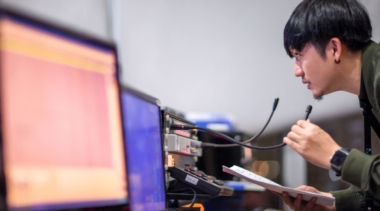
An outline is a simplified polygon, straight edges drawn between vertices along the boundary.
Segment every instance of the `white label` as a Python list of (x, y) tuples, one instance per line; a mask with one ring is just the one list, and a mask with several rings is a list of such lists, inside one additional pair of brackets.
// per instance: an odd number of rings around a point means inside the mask
[(185, 181), (186, 181), (194, 185), (196, 185), (198, 183), (198, 179), (189, 175), (187, 175), (185, 179)]

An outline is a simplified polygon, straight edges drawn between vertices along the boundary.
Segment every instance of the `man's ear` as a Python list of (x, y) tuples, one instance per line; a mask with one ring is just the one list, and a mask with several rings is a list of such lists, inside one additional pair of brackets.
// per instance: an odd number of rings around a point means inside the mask
[(331, 37), (329, 44), (329, 52), (332, 53), (333, 58), (334, 58), (336, 64), (337, 62), (337, 65), (340, 61), (342, 53), (342, 44), (339, 38), (334, 38), (336, 37), (332, 38)]

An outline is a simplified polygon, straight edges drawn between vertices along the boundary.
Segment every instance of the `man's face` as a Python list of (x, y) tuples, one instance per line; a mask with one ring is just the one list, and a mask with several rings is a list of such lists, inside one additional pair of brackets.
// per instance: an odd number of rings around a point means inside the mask
[(307, 43), (303, 49), (299, 52), (295, 50), (292, 50), (292, 53), (295, 59), (294, 73), (296, 77), (302, 77), (302, 83), (307, 84), (307, 88), (311, 90), (315, 98), (315, 99), (321, 100), (323, 95), (328, 94), (337, 90), (333, 90), (333, 85), (334, 71), (332, 71), (333, 66), (334, 62), (331, 62), (331, 58), (327, 55), (325, 59), (320, 55), (315, 47), (311, 43)]

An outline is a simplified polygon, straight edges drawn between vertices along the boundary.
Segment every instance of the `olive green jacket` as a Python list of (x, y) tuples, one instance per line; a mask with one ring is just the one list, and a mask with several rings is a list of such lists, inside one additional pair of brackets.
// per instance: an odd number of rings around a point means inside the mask
[[(367, 210), (365, 206), (364, 193), (368, 193), (372, 195), (376, 201), (380, 201), (380, 154), (376, 155), (370, 156), (356, 149), (350, 150), (350, 152), (343, 165), (342, 172), (342, 179), (352, 185), (351, 187), (345, 190), (335, 191), (331, 192), (335, 198), (336, 211)], [(380, 44), (373, 42), (362, 51), (362, 70), (365, 88), (366, 88), (368, 98), (373, 108), (372, 112), (377, 119), (380, 120)]]

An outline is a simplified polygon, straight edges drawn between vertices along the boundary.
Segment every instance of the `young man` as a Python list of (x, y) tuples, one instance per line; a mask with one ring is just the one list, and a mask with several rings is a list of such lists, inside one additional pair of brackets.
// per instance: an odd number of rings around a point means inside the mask
[[(370, 20), (365, 8), (357, 0), (304, 0), (294, 10), (287, 23), (284, 30), (284, 46), (287, 53), (291, 58), (295, 57), (294, 75), (303, 79), (302, 83), (306, 84), (316, 99), (321, 99), (323, 95), (338, 91), (345, 91), (362, 97), (362, 92), (366, 91), (368, 99), (372, 107), (372, 113), (380, 121), (380, 45), (372, 41), (372, 29)], [(323, 130), (308, 120), (299, 120), (291, 129), (283, 141), (305, 159), (313, 164), (326, 169), (331, 169), (342, 175), (342, 179), (352, 185), (349, 189), (327, 193), (319, 191), (312, 187), (302, 186), (297, 188), (308, 191), (336, 197), (334, 207), (324, 207), (315, 204), (315, 199), (301, 204), (302, 198), (300, 194), (296, 199), (290, 198), (286, 192), (282, 194), (283, 199), (292, 209), (305, 211), (310, 210), (367, 210), (370, 205), (366, 203), (364, 194), (371, 195), (376, 204), (380, 199), (380, 155), (370, 156), (356, 149), (347, 150), (340, 146)]]

